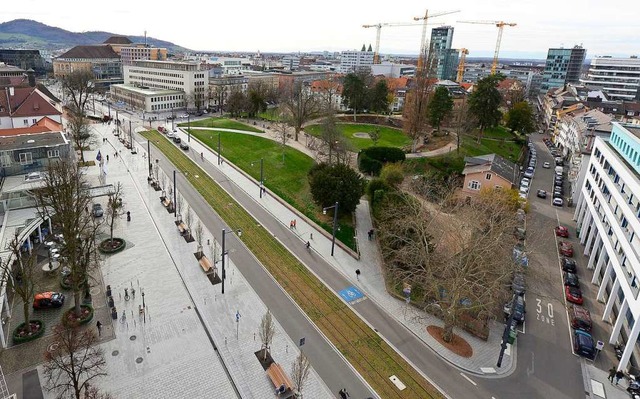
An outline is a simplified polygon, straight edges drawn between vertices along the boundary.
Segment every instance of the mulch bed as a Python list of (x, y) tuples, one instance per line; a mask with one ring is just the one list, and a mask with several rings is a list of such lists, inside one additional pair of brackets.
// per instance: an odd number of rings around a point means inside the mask
[(452, 341), (448, 343), (443, 340), (442, 336), (444, 329), (440, 327), (431, 325), (427, 327), (428, 333), (434, 338), (442, 345), (454, 353), (458, 355), (466, 358), (470, 358), (473, 354), (473, 350), (468, 342), (459, 336), (454, 334)]

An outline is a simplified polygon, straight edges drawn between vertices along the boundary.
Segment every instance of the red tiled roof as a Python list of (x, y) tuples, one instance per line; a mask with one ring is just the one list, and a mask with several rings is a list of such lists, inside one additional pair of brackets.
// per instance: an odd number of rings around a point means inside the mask
[(16, 128), (8, 129), (0, 129), (0, 137), (9, 136), (16, 136), (26, 134), (40, 133), (55, 132), (60, 132), (63, 128), (62, 124), (59, 123), (52, 119), (48, 117), (43, 117), (35, 124), (31, 126), (27, 127)]
[(61, 112), (56, 109), (49, 101), (46, 97), (41, 94), (38, 90), (32, 90), (28, 97), (23, 101), (13, 113), (12, 116), (21, 117), (41, 116), (48, 115), (61, 115)]
[(331, 89), (335, 89), (336, 93), (342, 94), (343, 85), (336, 82), (325, 79), (323, 80), (316, 80), (311, 82), (310, 88), (312, 92), (316, 92)]

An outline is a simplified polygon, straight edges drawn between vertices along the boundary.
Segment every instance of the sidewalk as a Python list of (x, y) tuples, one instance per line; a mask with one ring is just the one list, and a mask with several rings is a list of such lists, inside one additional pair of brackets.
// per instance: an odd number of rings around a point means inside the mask
[[(457, 328), (455, 332), (465, 339), (472, 347), (474, 354), (471, 358), (463, 358), (451, 352), (436, 341), (426, 330), (427, 325), (443, 325), (440, 320), (427, 313), (406, 305), (404, 301), (395, 298), (388, 294), (385, 287), (377, 244), (375, 240), (369, 241), (366, 234), (372, 227), (368, 202), (362, 199), (356, 210), (356, 237), (361, 255), (359, 262), (336, 244), (335, 256), (331, 258), (331, 236), (325, 231), (318, 227), (281, 200), (274, 199), (270, 191), (260, 200), (257, 182), (225, 161), (221, 166), (217, 166), (217, 154), (203, 145), (192, 137), (191, 148), (198, 153), (203, 152), (206, 160), (219, 170), (240, 189), (244, 191), (281, 223), (287, 227), (292, 219), (297, 219), (297, 228), (293, 231), (300, 237), (301, 245), (307, 241), (312, 233), (311, 247), (338, 271), (347, 277), (354, 285), (359, 287), (370, 299), (375, 301), (397, 320), (404, 325), (444, 359), (456, 366), (471, 373), (481, 375), (494, 374), (507, 375), (515, 369), (516, 350), (509, 345), (501, 367), (495, 367), (499, 354), (503, 325), (495, 322), (491, 323), (489, 340), (485, 342)], [(355, 269), (360, 269), (361, 274), (358, 282), (355, 277)], [(181, 139), (186, 139), (186, 134), (181, 131)], [(255, 134), (261, 137), (265, 134)]]
[(583, 359), (580, 360), (583, 362), (583, 377), (585, 381), (585, 386), (589, 389), (588, 393), (592, 393), (594, 398), (621, 399), (627, 399), (631, 397), (626, 390), (628, 386), (628, 382), (626, 378), (621, 379), (618, 385), (612, 384), (608, 379), (608, 372), (597, 368)]
[[(102, 324), (115, 330), (117, 338), (102, 345), (107, 362), (108, 375), (95, 383), (119, 398), (157, 397), (260, 398), (272, 395), (275, 388), (253, 353), (262, 347), (256, 335), (261, 320), (267, 309), (230, 260), (225, 297), (218, 294), (219, 287), (211, 285), (194, 258), (197, 242), (187, 243), (178, 233), (172, 217), (159, 201), (160, 194), (147, 184), (147, 159), (143, 157), (144, 150), (137, 145), (138, 155), (132, 155), (111, 132), (110, 125), (94, 125), (101, 146), (84, 154), (87, 159), (95, 159), (98, 149), (104, 158), (109, 154), (110, 160), (106, 165), (106, 184), (123, 184), (125, 209), (131, 212), (132, 222), (120, 219), (113, 235), (127, 240), (126, 250), (107, 257), (102, 267), (105, 283), (111, 286), (119, 318), (126, 311), (126, 320), (101, 320)], [(273, 357), (289, 374), (293, 362), (299, 352), (297, 346), (284, 332), (276, 319), (276, 334), (270, 350)], [(303, 392), (310, 397), (329, 398), (333, 395), (312, 368)], [(99, 167), (91, 167), (88, 173), (89, 180), (95, 185), (99, 184)], [(123, 300), (124, 288), (137, 290), (135, 297), (128, 301)], [(139, 314), (143, 289), (146, 315)], [(106, 198), (98, 197), (95, 202), (106, 203)], [(107, 137), (109, 142), (102, 145), (100, 137)], [(205, 228), (204, 237), (213, 237)], [(242, 317), (236, 322), (237, 311)], [(54, 397), (45, 392), (45, 398)]]

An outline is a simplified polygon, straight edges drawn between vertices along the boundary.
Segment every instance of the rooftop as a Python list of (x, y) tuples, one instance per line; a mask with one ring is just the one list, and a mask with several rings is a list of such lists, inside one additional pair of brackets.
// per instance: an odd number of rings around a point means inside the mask
[(632, 134), (637, 138), (640, 139), (640, 127), (625, 125), (624, 127)]
[(105, 40), (104, 44), (132, 44), (133, 42), (125, 36), (118, 35), (114, 35)]
[(465, 167), (462, 174), (465, 174), (479, 172), (489, 170), (497, 174), (515, 185), (517, 181), (518, 169), (514, 163), (496, 154), (489, 154), (475, 157), (465, 157)]
[(118, 88), (129, 91), (135, 93), (147, 96), (164, 95), (182, 94), (184, 92), (177, 90), (171, 90), (151, 88), (144, 88), (131, 85), (123, 84), (115, 84), (110, 87)]
[(43, 133), (37, 133), (0, 137), (0, 147), (4, 150), (10, 150), (34, 148), (47, 147), (55, 147), (69, 143), (62, 133), (63, 132), (47, 132)]
[(56, 59), (95, 59), (114, 58), (119, 60), (120, 58), (110, 45), (80, 45), (74, 47), (61, 55)]

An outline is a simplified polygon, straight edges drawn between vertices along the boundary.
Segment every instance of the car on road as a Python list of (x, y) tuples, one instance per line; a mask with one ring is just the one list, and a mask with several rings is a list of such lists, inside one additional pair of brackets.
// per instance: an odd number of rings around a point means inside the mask
[(561, 265), (562, 271), (573, 273), (575, 273), (577, 269), (577, 265), (576, 261), (570, 258), (565, 257), (561, 257)]
[(573, 257), (573, 247), (571, 243), (566, 241), (561, 241), (558, 243), (559, 253), (562, 255), (568, 257)]
[(183, 150), (189, 150), (189, 145), (185, 142), (181, 142), (180, 144), (180, 148)]
[(181, 139), (178, 135), (174, 135), (172, 139), (174, 143), (178, 144), (181, 143)]
[(548, 162), (544, 162), (543, 164), (543, 168), (548, 169), (550, 168), (550, 163)]
[(589, 333), (579, 330), (574, 330), (574, 349), (577, 354), (584, 357), (591, 359), (595, 358), (595, 347), (593, 337)]
[(100, 217), (102, 217), (104, 214), (103, 208), (102, 208), (101, 204), (97, 203), (94, 203), (92, 206), (92, 215), (97, 218)]
[(35, 294), (32, 307), (35, 309), (56, 308), (62, 307), (64, 303), (65, 297), (62, 293), (56, 292), (44, 292)]
[(561, 237), (568, 238), (569, 236), (569, 232), (567, 227), (560, 225), (555, 227), (555, 235)]
[(586, 332), (590, 332), (592, 328), (592, 321), (590, 317), (590, 312), (585, 308), (581, 306), (577, 305), (573, 305), (569, 307), (568, 311), (571, 327), (575, 329), (584, 331)]
[(544, 190), (537, 190), (537, 197), (544, 199), (547, 197), (547, 192)]
[(580, 285), (578, 276), (574, 273), (564, 272), (563, 275), (563, 282), (565, 286), (579, 287)]
[(526, 314), (525, 305), (525, 301), (523, 295), (514, 294), (513, 298), (508, 302), (504, 306), (503, 311), (506, 318), (510, 317), (513, 311), (513, 319), (518, 323), (523, 323), (525, 319), (525, 312)]
[(560, 207), (564, 206), (563, 205), (563, 199), (557, 197), (553, 199), (552, 204), (552, 205)]
[(180, 118), (185, 119), (189, 117), (189, 114), (188, 114), (184, 113), (186, 114), (182, 114), (178, 117)]
[(168, 120), (174, 120), (176, 118), (175, 115), (171, 115), (166, 118)]
[(581, 291), (579, 287), (569, 286), (565, 286), (565, 296), (567, 301), (575, 304), (582, 305), (583, 303), (583, 299)]

